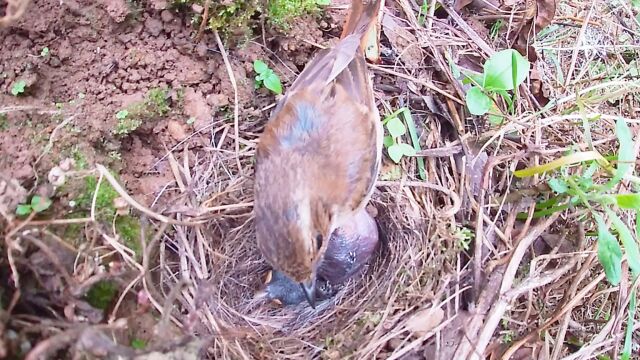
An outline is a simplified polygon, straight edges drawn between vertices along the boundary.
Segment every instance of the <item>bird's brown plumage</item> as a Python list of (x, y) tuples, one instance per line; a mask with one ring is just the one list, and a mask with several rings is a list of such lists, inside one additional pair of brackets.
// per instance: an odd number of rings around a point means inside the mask
[(363, 53), (363, 37), (376, 21), (380, 0), (364, 5), (361, 0), (353, 0), (350, 14), (340, 41), (335, 47), (322, 51), (309, 63), (278, 104), (260, 139), (256, 154), (255, 198), (254, 205), (257, 243), (262, 253), (271, 265), (296, 281), (303, 282), (314, 276), (326, 250), (331, 233), (368, 203), (378, 173), (382, 144), (382, 130)]

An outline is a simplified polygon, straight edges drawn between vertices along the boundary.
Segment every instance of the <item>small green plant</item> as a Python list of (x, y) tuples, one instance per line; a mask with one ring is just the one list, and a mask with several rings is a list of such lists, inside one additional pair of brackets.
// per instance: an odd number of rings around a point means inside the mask
[(142, 340), (143, 339), (134, 338), (131, 342), (131, 346), (132, 348), (137, 350), (141, 350), (145, 348), (147, 344), (146, 341)]
[[(595, 150), (572, 153), (548, 163), (514, 172), (515, 177), (526, 177), (551, 172), (560, 168), (559, 176), (552, 177), (548, 180), (548, 184), (554, 195), (536, 205), (534, 217), (542, 217), (574, 207), (583, 207), (588, 211), (582, 220), (593, 223), (597, 231), (592, 233), (597, 239), (597, 254), (608, 281), (615, 286), (621, 282), (622, 274), (623, 249), (634, 280), (640, 275), (640, 249), (637, 242), (640, 237), (640, 179), (634, 175), (636, 156), (632, 134), (626, 122), (619, 118), (616, 123), (616, 134), (619, 144), (615, 168), (605, 157)], [(622, 358), (629, 359), (631, 352), (631, 336), (635, 311), (635, 288), (633, 288), (630, 298), (629, 315)], [(632, 211), (635, 216), (636, 227), (633, 232), (618, 214), (625, 211)], [(634, 185), (636, 192), (628, 193), (616, 193), (615, 188), (623, 180), (627, 180)], [(570, 167), (583, 164), (587, 166), (581, 172), (569, 173)], [(605, 176), (601, 182), (595, 181), (601, 173)], [(519, 214), (518, 218), (526, 218), (526, 214)]]
[(499, 34), (500, 29), (501, 30), (505, 23), (502, 19), (498, 19), (492, 26), (490, 30), (490, 38), (495, 41), (497, 38)]
[(115, 116), (117, 120), (122, 120), (126, 119), (129, 113), (128, 110), (124, 109), (119, 111), (118, 111)]
[(11, 94), (16, 97), (20, 95), (24, 94), (26, 87), (26, 81), (22, 80), (17, 80), (19, 81), (14, 82), (11, 88)]
[(474, 236), (474, 232), (468, 228), (464, 227), (456, 227), (452, 237), (457, 240), (460, 248), (467, 252), (470, 248), (470, 244)]
[[(426, 22), (427, 16), (429, 13), (429, 8), (430, 2), (427, 0), (422, 0), (422, 4), (420, 5), (418, 17), (418, 21), (419, 25), (423, 26)], [(440, 7), (441, 9), (441, 3), (437, 2), (436, 1), (434, 11), (439, 9)]]
[(514, 110), (514, 94), (517, 94), (517, 89), (519, 85), (525, 81), (529, 73), (529, 62), (515, 50), (511, 49), (507, 49), (495, 53), (484, 64), (482, 74), (472, 73), (466, 70), (461, 69), (465, 76), (464, 83), (474, 84), (467, 93), (465, 98), (466, 104), (471, 114), (476, 115), (483, 115), (492, 110), (489, 119), (493, 124), (500, 124), (503, 120), (503, 116), (496, 103), (497, 96), (501, 97), (507, 105), (509, 113), (513, 114)]
[(31, 214), (32, 212), (39, 213), (44, 211), (48, 209), (52, 204), (52, 200), (48, 198), (39, 196), (32, 196), (31, 202), (28, 204), (21, 204), (17, 206), (16, 211), (16, 215), (21, 216), (25, 216)]
[(401, 108), (383, 119), (383, 124), (387, 131), (388, 135), (385, 136), (383, 140), (383, 144), (386, 149), (389, 156), (395, 163), (399, 163), (404, 156), (414, 156), (416, 153), (416, 149), (411, 145), (402, 142), (402, 136), (406, 134), (407, 129), (403, 121), (399, 118), (399, 114), (405, 110), (405, 108)]
[(114, 134), (119, 135), (126, 135), (136, 130), (142, 123), (142, 121), (138, 119), (132, 119), (129, 115), (129, 110), (124, 109), (117, 112), (115, 116), (118, 121), (114, 130)]
[(43, 57), (47, 57), (49, 55), (50, 51), (48, 47), (44, 47), (41, 51), (40, 56)]
[(146, 96), (144, 103), (146, 112), (151, 113), (149, 114), (160, 116), (164, 115), (170, 111), (171, 109), (168, 102), (168, 90), (164, 88), (154, 88), (149, 90)]
[(117, 135), (128, 135), (142, 125), (142, 121), (166, 115), (171, 109), (168, 100), (168, 90), (163, 88), (155, 88), (148, 91), (143, 101), (132, 104), (126, 108), (119, 111), (114, 115), (117, 120), (116, 128), (112, 132)]
[(282, 85), (280, 79), (270, 67), (264, 62), (260, 60), (255, 60), (253, 65), (254, 67), (254, 71), (258, 74), (255, 78), (256, 82), (256, 88), (263, 86), (268, 89), (277, 94), (282, 94)]

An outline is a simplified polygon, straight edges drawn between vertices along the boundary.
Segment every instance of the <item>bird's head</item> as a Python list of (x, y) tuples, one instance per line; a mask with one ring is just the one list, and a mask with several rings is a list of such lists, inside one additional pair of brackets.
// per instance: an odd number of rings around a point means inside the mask
[(300, 284), (311, 306), (315, 308), (315, 302), (317, 275), (318, 269), (322, 262), (331, 235), (334, 229), (332, 211), (327, 206), (309, 196), (292, 193), (285, 194), (281, 193), (276, 200), (264, 201), (257, 196), (255, 204), (256, 237), (258, 246), (264, 256), (272, 266)]

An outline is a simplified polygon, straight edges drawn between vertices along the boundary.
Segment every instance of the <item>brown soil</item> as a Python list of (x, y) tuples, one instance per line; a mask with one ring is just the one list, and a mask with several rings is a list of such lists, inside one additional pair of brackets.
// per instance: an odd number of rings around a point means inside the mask
[[(11, 27), (0, 31), (0, 105), (30, 107), (30, 111), (12, 111), (7, 113), (0, 139), (0, 167), (3, 173), (18, 180), (26, 187), (42, 184), (36, 181), (66, 157), (83, 157), (90, 163), (102, 163), (119, 172), (132, 194), (147, 195), (146, 203), (164, 186), (171, 175), (167, 161), (160, 161), (168, 151), (187, 137), (207, 130), (216, 115), (226, 114), (234, 99), (232, 86), (214, 37), (208, 32), (198, 45), (193, 40), (194, 30), (182, 13), (166, 8), (159, 2), (152, 2), (144, 8), (133, 8), (126, 0), (76, 1), (41, 0), (31, 3), (25, 16)], [(292, 37), (286, 38), (270, 36), (271, 51), (258, 42), (249, 42), (229, 53), (238, 88), (238, 98), (242, 117), (266, 118), (269, 110), (261, 110), (275, 100), (269, 93), (254, 89), (252, 63), (256, 59), (280, 59), (273, 66), (286, 84), (307, 60), (314, 46), (299, 41), (300, 36), (313, 42), (323, 43), (323, 32), (315, 19), (309, 18), (298, 23), (291, 31)], [(143, 98), (148, 91), (157, 88), (169, 88), (171, 111), (166, 115), (146, 119), (140, 127), (127, 136), (115, 135), (113, 131), (117, 124), (116, 113)], [(38, 161), (55, 127), (69, 117), (68, 125), (56, 132), (52, 148)], [(10, 93), (14, 83), (21, 80), (26, 81), (26, 90), (20, 97)], [(48, 54), (41, 56), (44, 47), (50, 49)], [(206, 146), (207, 140), (203, 138), (199, 145)], [(62, 109), (60, 113), (52, 114), (56, 109)]]

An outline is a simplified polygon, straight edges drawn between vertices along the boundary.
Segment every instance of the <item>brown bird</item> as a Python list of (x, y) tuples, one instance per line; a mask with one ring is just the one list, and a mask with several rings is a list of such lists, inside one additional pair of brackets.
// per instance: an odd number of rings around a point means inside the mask
[[(377, 225), (374, 219), (363, 208), (342, 226), (334, 231), (329, 241), (322, 263), (318, 269), (315, 296), (316, 300), (324, 300), (334, 295), (353, 276), (358, 274), (371, 259), (379, 244), (379, 239)], [(304, 290), (297, 283), (280, 271), (275, 270), (270, 273), (264, 288), (256, 294), (256, 298), (266, 298), (270, 300), (276, 300), (285, 305), (295, 305), (304, 301), (307, 297)]]
[(340, 40), (333, 48), (323, 50), (308, 64), (277, 105), (260, 139), (256, 153), (255, 195), (254, 208), (257, 244), (267, 261), (274, 267), (301, 285), (311, 306), (315, 308), (316, 280), (333, 232), (345, 224), (366, 205), (372, 193), (379, 170), (382, 145), (382, 128), (364, 56), (369, 32), (376, 29), (381, 0), (374, 0), (366, 5), (360, 0), (354, 0)]

